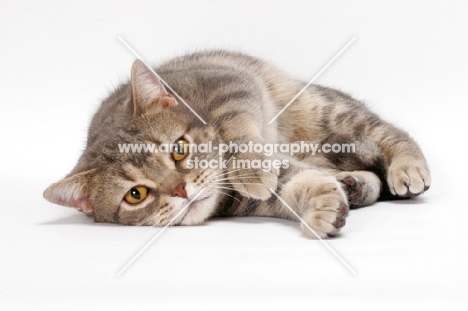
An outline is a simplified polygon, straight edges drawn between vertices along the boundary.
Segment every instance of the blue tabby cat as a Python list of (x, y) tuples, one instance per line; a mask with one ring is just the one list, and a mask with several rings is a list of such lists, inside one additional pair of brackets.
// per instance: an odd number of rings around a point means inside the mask
[[(405, 132), (382, 120), (362, 103), (339, 91), (315, 85), (309, 87), (271, 124), (267, 124), (305, 85), (268, 62), (243, 54), (224, 51), (212, 51), (191, 54), (171, 60), (154, 69), (170, 88), (166, 87), (139, 59), (132, 66), (130, 81), (119, 86), (103, 102), (93, 118), (89, 128), (86, 148), (74, 169), (63, 179), (49, 186), (43, 196), (51, 202), (76, 209), (93, 217), (98, 222), (109, 222), (130, 225), (166, 225), (171, 221), (176, 225), (197, 225), (214, 216), (245, 216), (250, 215), (298, 219), (272, 192), (277, 193), (313, 230), (315, 234), (302, 224), (303, 234), (312, 238), (334, 236), (343, 227), (350, 208), (371, 205), (379, 199), (409, 198), (420, 195), (430, 187), (431, 179), (426, 160), (416, 142)], [(170, 150), (166, 152), (121, 152), (121, 144), (152, 144), (158, 146), (168, 143), (180, 145), (203, 144), (208, 142), (217, 147), (226, 144), (285, 144), (313, 142), (319, 145), (352, 144), (356, 152), (300, 153), (292, 155), (231, 151), (221, 154), (226, 165), (206, 168), (193, 167), (194, 161), (219, 159), (219, 153), (196, 150)], [(267, 168), (261, 167), (239, 167), (234, 164), (238, 163), (288, 163)], [(184, 104), (189, 104), (198, 117)]]

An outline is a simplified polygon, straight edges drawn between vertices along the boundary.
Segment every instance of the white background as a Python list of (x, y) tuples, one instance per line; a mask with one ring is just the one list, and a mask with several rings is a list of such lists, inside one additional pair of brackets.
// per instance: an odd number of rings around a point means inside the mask
[[(389, 1), (385, 4), (372, 1), (250, 1), (223, 3), (216, 1), (127, 1), (3, 1), (0, 7), (0, 131), (1, 135), (0, 306), (1, 310), (42, 309), (132, 309), (143, 306), (158, 310), (173, 308), (198, 309), (320, 309), (409, 309), (457, 310), (467, 303), (467, 203), (461, 198), (466, 192), (466, 110), (468, 94), (468, 20), (467, 1)], [(341, 89), (366, 102), (386, 119), (409, 131), (423, 148), (433, 173), (433, 185), (428, 193), (415, 200), (392, 203), (382, 203), (352, 212), (340, 238), (326, 241), (358, 272), (354, 277), (320, 242), (305, 239), (295, 223), (281, 220), (256, 218), (216, 219), (200, 227), (171, 227), (119, 278), (116, 274), (159, 230), (97, 223), (73, 210), (53, 205), (42, 199), (42, 190), (72, 169), (84, 147), (88, 122), (99, 103), (114, 86), (127, 77), (134, 57), (117, 39), (121, 35), (147, 60), (155, 64), (181, 53), (210, 48), (236, 49), (273, 61), (296, 77), (309, 81), (352, 37), (357, 39), (344, 54), (320, 76), (316, 83)]]

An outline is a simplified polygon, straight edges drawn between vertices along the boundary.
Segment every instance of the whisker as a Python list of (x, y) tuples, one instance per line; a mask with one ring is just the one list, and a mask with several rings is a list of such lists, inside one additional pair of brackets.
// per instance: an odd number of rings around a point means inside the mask
[(263, 185), (263, 183), (217, 183), (213, 185), (234, 185), (238, 184), (243, 185)]
[(216, 175), (216, 176), (228, 174), (243, 170), (253, 170), (250, 168), (237, 168), (239, 169), (235, 169), (229, 170), (229, 169), (226, 171), (220, 174)]
[[(232, 177), (247, 176), (253, 175), (257, 174), (255, 172), (251, 172), (251, 173), (244, 174), (235, 176), (230, 176), (228, 177)], [(240, 170), (234, 170), (236, 171), (234, 171), (226, 172), (226, 173), (222, 175), (226, 175)], [(219, 176), (217, 177), (221, 177), (223, 176)]]
[[(248, 175), (244, 175), (228, 177), (220, 179), (215, 180), (214, 182), (222, 181), (231, 180), (241, 179), (245, 177), (249, 177), (250, 175), (246, 174)], [(276, 179), (270, 178), (265, 178), (264, 179), (270, 180), (274, 180)]]
[(231, 176), (219, 179), (213, 180), (213, 182), (215, 182), (229, 180), (241, 179), (244, 178), (249, 177), (252, 175), (250, 174), (245, 174), (247, 175)]
[(227, 187), (215, 186), (214, 187), (214, 188), (223, 189), (232, 190), (238, 192), (243, 192), (247, 194), (248, 196), (246, 197), (250, 197), (250, 195), (247, 191), (241, 190), (236, 189)]
[(222, 194), (233, 198), (234, 199), (240, 203), (238, 204), (240, 204), (245, 207), (245, 204), (244, 204), (237, 198), (236, 197), (225, 192), (217, 189), (213, 189), (216, 191)]

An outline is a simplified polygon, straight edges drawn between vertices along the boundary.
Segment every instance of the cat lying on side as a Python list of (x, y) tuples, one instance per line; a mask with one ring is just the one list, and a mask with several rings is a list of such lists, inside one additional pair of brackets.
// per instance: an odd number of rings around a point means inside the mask
[[(155, 72), (166, 82), (166, 86), (139, 59), (133, 63), (130, 81), (119, 86), (102, 104), (94, 116), (89, 128), (86, 149), (73, 170), (63, 179), (49, 186), (43, 195), (50, 202), (75, 208), (101, 222), (109, 222), (130, 225), (150, 225), (163, 226), (172, 221), (174, 225), (197, 225), (214, 216), (267, 216), (298, 220), (284, 203), (277, 198), (276, 193), (321, 237), (334, 236), (343, 227), (350, 208), (370, 205), (380, 199), (405, 198), (420, 195), (429, 188), (431, 180), (427, 163), (419, 147), (409, 135), (381, 119), (362, 103), (339, 91), (311, 84), (273, 123), (267, 124), (306, 84), (295, 80), (268, 62), (243, 54), (224, 51), (210, 51), (197, 53), (175, 58), (156, 68)], [(302, 224), (304, 234), (312, 238), (317, 237)], [(292, 145), (305, 147), (292, 153)], [(209, 151), (195, 146), (212, 146)], [(272, 146), (280, 147), (271, 153)]]

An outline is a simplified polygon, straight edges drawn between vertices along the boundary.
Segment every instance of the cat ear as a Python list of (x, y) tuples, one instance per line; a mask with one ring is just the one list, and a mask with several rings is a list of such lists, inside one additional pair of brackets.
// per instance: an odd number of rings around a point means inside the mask
[(152, 72), (141, 60), (137, 59), (132, 65), (131, 80), (132, 93), (134, 109), (134, 114), (144, 113), (149, 108), (155, 108), (158, 106), (164, 108), (168, 108), (177, 105), (177, 102), (173, 96), (167, 92), (160, 80)]
[(52, 203), (77, 209), (77, 210), (89, 215), (93, 214), (89, 188), (91, 177), (94, 175), (95, 169), (76, 174), (61, 180), (49, 186), (43, 193), (43, 197)]

